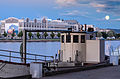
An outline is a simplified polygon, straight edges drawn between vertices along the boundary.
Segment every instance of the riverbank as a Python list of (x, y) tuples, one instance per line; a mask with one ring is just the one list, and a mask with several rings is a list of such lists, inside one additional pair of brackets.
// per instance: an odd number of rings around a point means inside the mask
[[(30, 39), (32, 40), (28, 39), (27, 42), (60, 42), (60, 39)], [(22, 42), (22, 40), (20, 39), (16, 39), (10, 40), (12, 39), (9, 40), (5, 39), (1, 39), (0, 42)]]

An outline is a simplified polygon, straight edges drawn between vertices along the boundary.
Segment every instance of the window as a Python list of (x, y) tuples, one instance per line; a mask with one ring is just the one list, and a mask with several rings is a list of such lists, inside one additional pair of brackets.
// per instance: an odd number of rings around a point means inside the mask
[(73, 35), (73, 43), (79, 43), (79, 36), (77, 35)]
[(61, 40), (63, 44), (64, 42), (64, 35), (62, 35), (62, 39)]
[(94, 30), (94, 28), (88, 28), (88, 32), (93, 32)]
[(81, 35), (81, 43), (85, 43), (85, 35)]
[(70, 43), (71, 41), (71, 35), (66, 35), (66, 43)]

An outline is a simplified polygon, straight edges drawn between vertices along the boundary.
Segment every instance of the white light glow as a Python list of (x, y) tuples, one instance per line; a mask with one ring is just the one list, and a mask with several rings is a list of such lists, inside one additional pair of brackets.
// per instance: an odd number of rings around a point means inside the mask
[(107, 14), (105, 17), (106, 20), (109, 20), (110, 18), (109, 14), (108, 16)]

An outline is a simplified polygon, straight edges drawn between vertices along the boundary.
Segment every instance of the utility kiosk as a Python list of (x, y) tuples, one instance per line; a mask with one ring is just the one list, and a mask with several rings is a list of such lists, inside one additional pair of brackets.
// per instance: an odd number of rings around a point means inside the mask
[(96, 40), (96, 32), (90, 31), (91, 32), (85, 31), (81, 31), (77, 32), (71, 31), (73, 32), (62, 32), (61, 35), (61, 49), (59, 55), (59, 60), (64, 63), (72, 63), (71, 67), (72, 66), (73, 66), (78, 63), (99, 63), (104, 62), (105, 58), (105, 54), (104, 50), (105, 46), (104, 44), (104, 40)]

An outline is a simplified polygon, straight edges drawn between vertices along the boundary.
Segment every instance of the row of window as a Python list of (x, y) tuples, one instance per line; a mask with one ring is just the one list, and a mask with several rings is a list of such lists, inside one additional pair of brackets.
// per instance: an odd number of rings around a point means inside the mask
[[(31, 26), (33, 27), (44, 28), (46, 28), (46, 26)], [(32, 27), (30, 26), (23, 26), (26, 27)]]
[[(73, 43), (79, 43), (79, 35), (73, 35)], [(71, 35), (66, 35), (66, 43), (71, 43)], [(85, 35), (81, 35), (81, 43), (85, 43)], [(61, 40), (62, 43), (64, 43), (64, 35), (62, 35)]]

